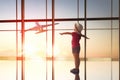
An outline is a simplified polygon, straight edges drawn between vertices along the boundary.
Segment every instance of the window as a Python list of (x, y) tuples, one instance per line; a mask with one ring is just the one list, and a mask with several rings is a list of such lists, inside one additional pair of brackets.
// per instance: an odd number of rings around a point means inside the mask
[[(52, 24), (52, 10), (53, 0), (0, 0), (0, 11), (1, 9), (0, 18), (0, 37), (1, 35), (0, 44), (0, 61), (1, 65), (0, 68), (1, 72), (0, 73), (0, 79), (9, 80), (51, 80), (74, 79), (79, 77), (84, 80), (94, 80), (98, 79), (111, 80), (119, 80), (119, 28), (120, 24), (119, 15), (119, 0), (86, 0), (86, 4), (84, 0), (68, 0), (55, 0), (54, 7), (54, 17), (55, 17), (54, 21), (55, 25), (54, 26), (54, 31), (52, 25), (44, 28), (46, 31), (39, 33), (40, 28), (38, 31), (31, 29), (38, 25), (42, 26), (48, 24)], [(74, 66), (74, 61), (71, 49), (71, 36), (67, 35), (66, 36), (62, 36), (58, 33), (62, 32), (73, 31), (74, 24), (79, 21), (83, 25), (83, 29), (82, 34), (86, 34), (90, 39), (85, 41), (82, 37), (80, 42), (81, 46), (80, 57), (81, 60), (80, 67), (80, 74), (77, 76), (71, 75), (70, 71)], [(87, 15), (85, 17), (85, 11)], [(21, 13), (24, 12), (24, 14)]]

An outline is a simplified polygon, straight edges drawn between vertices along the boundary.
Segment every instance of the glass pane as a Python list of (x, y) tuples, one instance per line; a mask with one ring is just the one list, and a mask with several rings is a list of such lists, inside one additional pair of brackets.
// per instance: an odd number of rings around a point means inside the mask
[(113, 39), (112, 44), (112, 55), (113, 59), (118, 59), (119, 57), (119, 31), (117, 30), (113, 30), (113, 34), (112, 41)]
[(113, 61), (112, 64), (112, 79), (115, 80), (119, 80), (119, 61), (117, 60), (118, 61)]
[[(39, 34), (35, 34), (39, 31), (35, 30), (28, 30), (33, 28), (36, 27), (36, 24), (32, 22), (30, 24), (29, 22), (25, 24), (25, 31), (26, 29), (25, 36), (25, 56), (29, 58), (38, 58), (36, 57), (41, 58), (45, 57), (43, 58), (45, 58), (46, 54), (46, 33), (44, 32)], [(42, 23), (39, 22), (40, 25), (44, 25), (46, 24)]]
[[(0, 51), (0, 55), (3, 56), (11, 56), (11, 57), (16, 55), (16, 43), (17, 45), (16, 40), (16, 23), (2, 23), (1, 25), (0, 23), (1, 28), (0, 31), (0, 35), (2, 38), (0, 40), (1, 45), (0, 46), (1, 47)], [(19, 29), (17, 37), (18, 39), (18, 55), (22, 54), (21, 53), (21, 36), (20, 27), (21, 29), (20, 25), (22, 24), (18, 23), (18, 31)], [(12, 44), (12, 48), (11, 46)]]
[(25, 0), (25, 19), (45, 19), (46, 17), (46, 4), (45, 0)]
[[(11, 61), (13, 60), (9, 61), (11, 60), (0, 60), (0, 73), (1, 77), (0, 75), (0, 80), (16, 80), (16, 61)], [(11, 75), (11, 73), (12, 73), (12, 74)]]
[(17, 0), (17, 18), (20, 19), (21, 19), (21, 0)]
[(88, 51), (87, 56), (87, 57), (98, 58), (104, 58), (102, 59), (106, 58), (110, 58), (111, 52), (111, 37), (110, 33), (112, 33), (108, 30), (96, 30), (94, 31), (92, 30), (87, 32), (89, 37), (90, 37), (91, 40), (87, 40), (87, 44), (88, 42), (87, 47), (87, 53)]
[(25, 61), (25, 80), (40, 80), (41, 79), (42, 80), (46, 80), (46, 61), (44, 61), (41, 59), (42, 60), (38, 59), (33, 59)]
[[(1, 29), (0, 36), (1, 36), (0, 43), (1, 44), (0, 47), (0, 56), (11, 56), (11, 57), (16, 55), (16, 37), (15, 26), (14, 22), (13, 24), (9, 23), (5, 24), (0, 24), (1, 28), (0, 31)], [(12, 48), (11, 46), (12, 44)], [(10, 31), (7, 31), (8, 30)]]
[(112, 0), (113, 2), (113, 17), (118, 17), (119, 15), (119, 0)]
[(0, 3), (0, 20), (5, 20), (12, 19), (16, 19), (16, 0), (1, 0)]
[[(111, 15), (111, 1), (109, 0), (88, 0), (87, 3), (87, 17), (110, 17)], [(113, 0), (113, 1), (114, 1), (115, 0)]]
[(87, 24), (87, 29), (90, 30), (110, 30), (111, 26), (111, 21), (107, 20), (108, 21), (104, 20), (101, 20), (103, 21), (88, 21)]
[(55, 18), (72, 18), (77, 17), (77, 0), (69, 0), (69, 3), (68, 0), (55, 0)]
[[(108, 61), (99, 61), (95, 60), (97, 61), (88, 61), (87, 64), (87, 80), (92, 80), (90, 79), (95, 80), (97, 79), (98, 80), (104, 79), (105, 80), (110, 80), (111, 78), (111, 63), (108, 59)], [(93, 67), (94, 67), (94, 68), (93, 69)]]

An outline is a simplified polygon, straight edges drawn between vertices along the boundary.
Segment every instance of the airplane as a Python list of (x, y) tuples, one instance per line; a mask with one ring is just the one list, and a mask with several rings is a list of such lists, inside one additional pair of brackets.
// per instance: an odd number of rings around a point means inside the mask
[[(30, 31), (39, 31), (34, 34), (36, 34), (48, 31), (49, 30), (42, 29), (48, 27), (48, 26), (52, 26), (52, 24), (42, 25), (41, 25), (37, 22), (35, 24), (37, 25), (33, 27), (26, 30), (25, 31), (25, 32)], [(53, 24), (56, 25), (60, 23), (58, 23)]]

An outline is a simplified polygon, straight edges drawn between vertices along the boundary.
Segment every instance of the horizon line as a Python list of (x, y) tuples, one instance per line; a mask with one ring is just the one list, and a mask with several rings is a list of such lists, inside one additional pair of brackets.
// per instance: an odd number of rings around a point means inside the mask
[[(119, 58), (110, 58), (110, 57), (103, 57), (102, 59), (101, 57), (80, 58), (81, 59), (81, 61), (85, 61), (86, 60), (86, 61), (119, 61)], [(0, 60), (23, 60), (24, 59), (24, 60), (31, 60), (31, 58), (30, 57), (22, 57), (22, 56), (15, 57), (15, 56), (0, 56)], [(47, 61), (50, 61), (54, 59), (55, 61), (64, 60), (66, 61), (66, 60), (73, 60), (73, 58), (70, 57), (69, 59), (68, 57), (40, 57), (40, 59), (47, 60)], [(38, 58), (36, 58), (37, 60), (40, 60)], [(34, 58), (35, 59), (35, 58)]]

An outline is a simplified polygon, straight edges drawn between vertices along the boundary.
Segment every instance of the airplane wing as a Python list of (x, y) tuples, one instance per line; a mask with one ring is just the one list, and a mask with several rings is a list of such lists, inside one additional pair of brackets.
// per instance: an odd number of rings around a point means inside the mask
[[(45, 25), (40, 25), (44, 28), (45, 27), (52, 26), (52, 24), (49, 24)], [(58, 23), (54, 23), (54, 25), (60, 24)]]
[(37, 25), (33, 27), (26, 30), (25, 29), (25, 33), (27, 31), (35, 31), (42, 30), (42, 26), (37, 22), (35, 24)]
[[(45, 27), (52, 26), (52, 24), (42, 25), (41, 26), (38, 22), (34, 23), (37, 25), (33, 27), (25, 30), (25, 32), (28, 31), (37, 31), (41, 32), (45, 30), (42, 29)], [(56, 25), (60, 23), (58, 23), (53, 24)]]
[[(45, 27), (52, 26), (52, 24), (42, 25), (38, 25), (40, 24), (36, 22), (37, 27), (38, 26), (41, 26), (41, 29), (38, 29), (38, 32), (34, 33), (36, 34), (48, 31), (49, 30), (44, 30), (43, 28)], [(58, 23), (53, 24), (56, 25), (60, 23)]]
[(36, 31), (40, 28), (37, 26), (35, 26), (31, 28), (25, 30), (25, 32), (28, 31)]
[(41, 27), (43, 27), (37, 22), (35, 22), (36, 26)]

